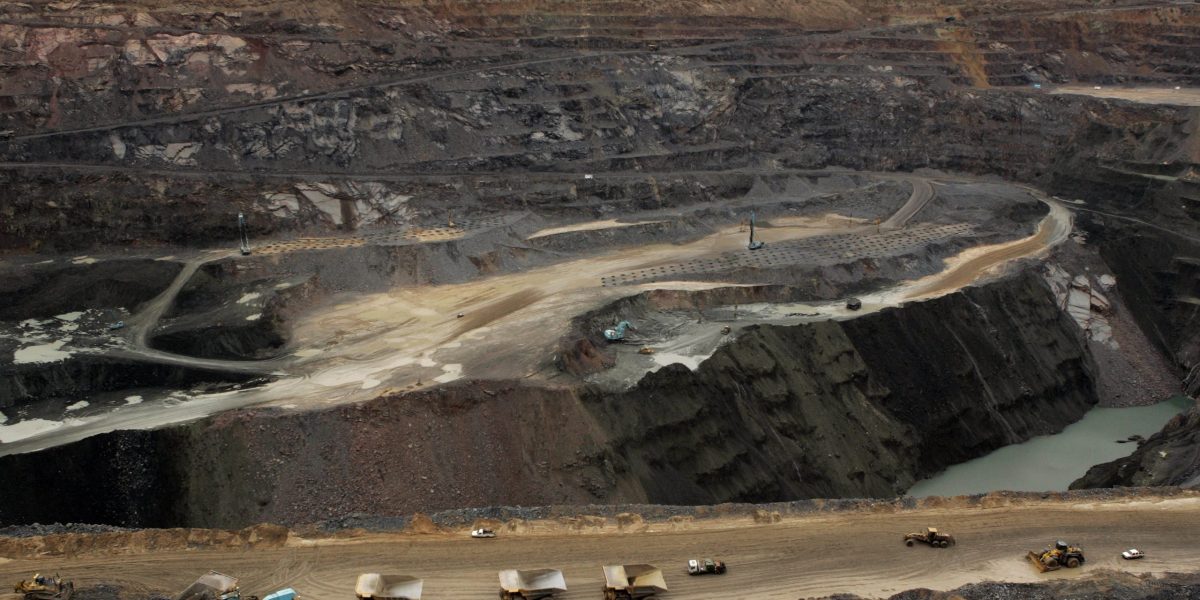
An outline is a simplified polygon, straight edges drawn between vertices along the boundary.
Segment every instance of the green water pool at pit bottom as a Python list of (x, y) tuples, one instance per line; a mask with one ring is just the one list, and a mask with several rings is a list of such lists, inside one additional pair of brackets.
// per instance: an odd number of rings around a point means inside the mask
[(984, 456), (950, 467), (941, 473), (917, 483), (905, 494), (912, 497), (966, 495), (1000, 490), (1021, 491), (1062, 491), (1094, 465), (1111, 461), (1131, 454), (1137, 448), (1135, 443), (1117, 443), (1135, 434), (1148, 437), (1157, 432), (1174, 416), (1192, 406), (1193, 402), (1185, 396), (1176, 396), (1154, 405), (1122, 408), (1093, 408), (1079, 421), (1070, 425), (1058, 434), (1037, 437), (1022, 443), (1003, 447)]

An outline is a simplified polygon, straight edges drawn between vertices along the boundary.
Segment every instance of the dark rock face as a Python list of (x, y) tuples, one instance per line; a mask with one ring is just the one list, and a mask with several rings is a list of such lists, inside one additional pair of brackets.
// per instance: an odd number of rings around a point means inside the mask
[(1200, 486), (1200, 408), (1193, 408), (1188, 412), (1174, 417), (1161, 431), (1142, 443), (1130, 456), (1094, 466), (1083, 476), (1070, 485), (1070, 489), (1141, 486)]
[[(618, 394), (484, 382), (384, 397), (365, 404), (299, 414), (249, 410), (217, 416), (195, 424), (149, 432), (118, 432), (33, 454), (0, 457), (0, 468), (22, 479), (59, 465), (86, 464), (102, 444), (113, 464), (86, 484), (107, 488), (88, 504), (46, 503), (59, 512), (43, 512), (36, 498), (76, 488), (82, 480), (51, 476), (20, 502), (0, 501), (0, 524), (56, 519), (138, 526), (202, 525), (228, 527), (259, 521), (298, 523), (351, 513), (396, 514), (470, 506), (635, 502), (693, 504), (823, 497), (895, 496), (916, 479), (1009, 443), (1057, 430), (1079, 418), (1095, 401), (1087, 351), (1039, 278), (1029, 273), (931, 301), (842, 322), (751, 328), (692, 371), (676, 364), (648, 375), (634, 388)], [(124, 508), (128, 497), (108, 488), (120, 481), (131, 490), (154, 484), (155, 492)]]
[(64, 400), (105, 392), (160, 385), (183, 386), (208, 382), (235, 382), (248, 380), (251, 376), (208, 371), (201, 369), (151, 363), (130, 359), (105, 357), (81, 353), (63, 360), (48, 364), (7, 364), (0, 366), (0, 409), (32, 405), (47, 400)]
[(182, 269), (180, 263), (142, 259), (107, 260), (93, 264), (70, 264), (36, 265), (0, 269), (0, 280), (5, 283), (0, 289), (0, 321), (50, 317), (58, 314), (91, 308), (122, 307), (131, 311), (141, 303), (158, 295)]
[[(723, 197), (740, 197), (755, 183), (749, 169), (836, 166), (889, 170), (932, 168), (994, 174), (1128, 206), (1133, 199), (1153, 197), (1160, 218), (1196, 217), (1195, 156), (1187, 140), (1195, 129), (1194, 110), (1043, 93), (1028, 85), (1070, 82), (1190, 84), (1198, 74), (1188, 50), (1200, 12), (1191, 4), (1112, 11), (1065, 11), (1095, 3), (1056, 4), (1064, 12), (1049, 19), (1039, 3), (1005, 3), (982, 7), (924, 3), (838, 2), (839, 9), (756, 2), (712, 3), (699, 15), (691, 2), (660, 1), (623, 6), (619, 19), (608, 3), (424, 3), (382, 6), (345, 3), (317, 25), (291, 24), (313, 37), (293, 40), (277, 14), (239, 10), (239, 14), (113, 3), (81, 17), (39, 5), (14, 10), (0, 40), (11, 85), (0, 102), (0, 180), (11, 193), (0, 220), (0, 248), (64, 250), (111, 244), (208, 244), (236, 237), (235, 213), (247, 212), (255, 235), (307, 229), (329, 230), (427, 221), (447, 207), (484, 213), (576, 203), (589, 193), (530, 174), (595, 172), (594, 197), (627, 197), (645, 207), (676, 203), (688, 184), (661, 187), (656, 179), (682, 172), (726, 171), (740, 182)], [(130, 26), (85, 28), (99, 14)], [(608, 172), (647, 175), (626, 181), (603, 181)], [(977, 17), (946, 25), (945, 12)], [(196, 33), (164, 32), (155, 22)], [(837, 35), (810, 32), (825, 27), (841, 29)]]
[(124, 523), (146, 525), (177, 522), (177, 516), (170, 513), (172, 504), (164, 499), (164, 494), (179, 493), (180, 477), (174, 466), (168, 441), (179, 436), (171, 432), (126, 431), (116, 435), (95, 436), (73, 444), (67, 452), (49, 451), (45, 454), (29, 455), (33, 460), (16, 461), (4, 470), (6, 481), (21, 493), (6, 494), (0, 505), (4, 523), (59, 522), (76, 522), (106, 524)]
[(1099, 220), (1088, 223), (1088, 230), (1099, 238), (1102, 256), (1121, 282), (1119, 289), (1131, 307), (1140, 327), (1179, 368), (1184, 375), (1185, 391), (1194, 395), (1200, 392), (1200, 243), (1185, 236), (1169, 234), (1135, 223), (1130, 223), (1100, 216)]
[(646, 488), (651, 501), (665, 503), (712, 503), (732, 500), (761, 501), (808, 497), (888, 496), (902, 492), (916, 479), (999, 447), (1058, 430), (1079, 418), (1096, 400), (1090, 374), (1090, 360), (1073, 327), (1047, 296), (1049, 291), (1031, 274), (1000, 283), (843, 322), (830, 321), (795, 327), (765, 326), (751, 329), (692, 372), (678, 365), (646, 376), (633, 391), (588, 405), (600, 423), (616, 435), (613, 447)]

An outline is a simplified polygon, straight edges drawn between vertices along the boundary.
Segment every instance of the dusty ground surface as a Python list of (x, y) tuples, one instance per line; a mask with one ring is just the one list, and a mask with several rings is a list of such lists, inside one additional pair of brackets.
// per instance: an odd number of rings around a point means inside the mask
[[(774, 522), (756, 524), (750, 516), (643, 523), (639, 519), (576, 530), (555, 522), (527, 522), (514, 531), (502, 527), (497, 539), (471, 540), (463, 528), (441, 533), (431, 523), (418, 529), (427, 533), (348, 533), (332, 537), (293, 536), (282, 548), (267, 542), (257, 549), (206, 549), (202, 544), (187, 550), (127, 546), (95, 547), (76, 555), (0, 561), (0, 577), (13, 581), (35, 571), (63, 573), (79, 586), (108, 585), (120, 589), (122, 599), (175, 594), (209, 568), (240, 577), (243, 591), (261, 595), (283, 587), (293, 587), (301, 596), (322, 600), (346, 597), (361, 572), (404, 573), (425, 578), (425, 599), (485, 598), (496, 594), (498, 569), (560, 567), (568, 580), (566, 600), (596, 597), (602, 584), (601, 564), (646, 562), (664, 568), (671, 597), (705, 599), (790, 599), (846, 593), (878, 598), (916, 587), (947, 589), (982, 581), (1033, 582), (1082, 579), (1103, 569), (1132, 573), (1193, 573), (1200, 569), (1200, 500), (1190, 495), (1139, 499), (1068, 498), (1064, 501), (1024, 501), (1013, 505), (931, 508), (894, 512), (861, 511), (780, 517)], [(1061, 537), (1084, 548), (1088, 560), (1081, 569), (1038, 574), (1023, 555)], [(945, 550), (903, 546), (902, 534), (935, 525), (957, 536), (958, 546)], [(729, 573), (718, 577), (687, 577), (683, 570), (687, 559), (709, 555), (729, 562)], [(1135, 562), (1122, 561), (1117, 554), (1130, 546), (1145, 550), (1149, 557)]]
[(1179, 105), (1184, 106), (1200, 106), (1200, 89), (1192, 88), (1153, 88), (1131, 87), (1090, 86), (1079, 85), (1055, 87), (1051, 92), (1055, 94), (1070, 94), (1119, 99), (1142, 103)]

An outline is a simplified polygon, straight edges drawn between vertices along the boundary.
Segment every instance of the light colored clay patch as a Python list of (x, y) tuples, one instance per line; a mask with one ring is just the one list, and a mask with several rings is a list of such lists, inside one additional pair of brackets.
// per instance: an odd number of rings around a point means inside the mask
[(110, 141), (113, 152), (115, 156), (118, 160), (125, 158), (127, 149), (126, 145), (121, 138), (114, 133), (110, 135)]
[(72, 264), (80, 265), (89, 264), (93, 264), (97, 262), (97, 259), (87, 256), (80, 256), (72, 259)]
[(257, 292), (251, 292), (244, 295), (236, 301), (239, 304), (245, 304), (258, 298), (261, 297), (261, 294)]
[(369, 378), (364, 380), (362, 384), (361, 389), (365, 390), (374, 388), (380, 385), (381, 381), (376, 379), (371, 379)]
[(66, 407), (64, 411), (70, 412), (79, 410), (85, 408), (89, 406), (89, 402), (85, 401), (79, 401)]
[(55, 362), (67, 359), (71, 356), (71, 352), (61, 350), (62, 346), (69, 340), (58, 340), (51, 343), (31, 346), (20, 349), (14, 353), (14, 364), (42, 363)]
[(78, 318), (82, 316), (83, 312), (81, 311), (75, 311), (58, 315), (54, 318), (65, 321), (70, 321), (72, 322), (78, 320)]
[(614, 219), (588, 222), (545, 229), (538, 231), (527, 237), (530, 240), (563, 233), (583, 231), (588, 231), (617, 228), (667, 222), (660, 220), (652, 221), (630, 222), (620, 222)]
[(10, 443), (62, 427), (64, 424), (63, 422), (38, 419), (30, 419), (11, 425), (0, 426), (0, 443)]
[(661, 367), (677, 363), (682, 364), (690, 369), (694, 371), (707, 356), (692, 356), (675, 353), (667, 353), (657, 353), (652, 355), (654, 362)]
[(463, 364), (454, 363), (441, 366), (444, 373), (434, 378), (434, 381), (441, 383), (446, 383), (462, 378)]
[(126, 405), (134, 405), (142, 403), (145, 399), (139, 395), (133, 395), (124, 398)]
[(338, 193), (337, 187), (327, 184), (302, 184), (296, 186), (297, 191), (315, 207), (328, 215), (334, 223), (338, 225), (342, 224), (341, 201), (332, 195)]
[(247, 322), (248, 321), (256, 321), (263, 315), (260, 313), (252, 315), (246, 317)]

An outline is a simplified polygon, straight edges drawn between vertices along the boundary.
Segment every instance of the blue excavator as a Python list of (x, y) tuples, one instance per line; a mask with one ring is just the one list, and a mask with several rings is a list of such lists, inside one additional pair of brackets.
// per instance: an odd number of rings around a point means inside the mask
[(603, 334), (606, 340), (610, 342), (614, 342), (623, 341), (627, 330), (634, 329), (629, 321), (622, 321), (612, 328), (607, 328), (603, 330)]

